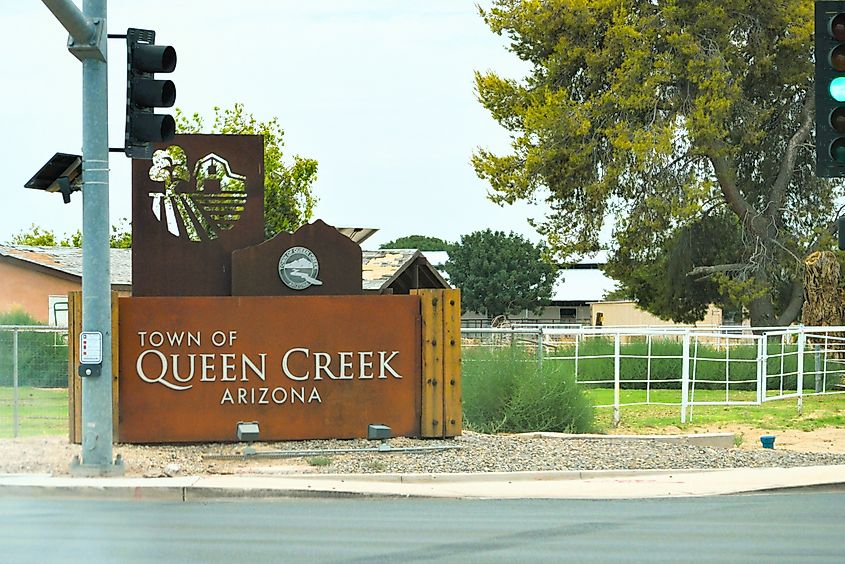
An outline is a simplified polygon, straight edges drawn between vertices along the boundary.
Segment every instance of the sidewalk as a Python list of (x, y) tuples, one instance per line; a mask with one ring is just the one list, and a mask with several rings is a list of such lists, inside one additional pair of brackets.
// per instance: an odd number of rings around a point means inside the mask
[(722, 470), (604, 471), (527, 472), (486, 474), (395, 474), (244, 476), (222, 475), (195, 477), (153, 478), (81, 478), (40, 475), (0, 475), (0, 496), (37, 496), (188, 501), (241, 498), (332, 497), (414, 497), (479, 499), (617, 499), (707, 496), (746, 493), (795, 488), (845, 486), (845, 465), (784, 468), (746, 468)]

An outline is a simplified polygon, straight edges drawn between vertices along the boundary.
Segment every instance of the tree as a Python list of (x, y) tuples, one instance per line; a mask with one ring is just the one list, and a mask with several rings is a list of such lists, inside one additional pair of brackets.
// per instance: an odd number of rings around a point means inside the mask
[(50, 230), (41, 228), (32, 223), (28, 231), (22, 231), (18, 233), (11, 238), (10, 243), (18, 245), (37, 246), (70, 246), (66, 240), (58, 243), (55, 233)]
[(513, 136), (511, 151), (501, 157), (481, 148), (472, 156), (476, 173), (492, 185), (492, 199), (501, 204), (544, 198), (552, 210), (537, 227), (560, 260), (600, 248), (599, 233), (605, 220), (616, 223), (607, 270), (645, 308), (662, 317), (686, 321), (701, 316), (708, 302), (747, 307), (754, 325), (782, 325), (797, 319), (803, 300), (803, 258), (816, 249), (830, 247), (835, 229), (834, 201), (843, 195), (842, 185), (814, 177), (812, 138), (814, 111), (812, 68), (813, 3), (800, 0), (768, 2), (702, 0), (698, 2), (608, 2), (601, 0), (497, 0), (482, 16), (494, 32), (511, 38), (511, 50), (533, 68), (523, 80), (506, 80), (492, 73), (475, 74), (478, 99)]
[[(131, 226), (125, 217), (118, 221), (118, 225), (113, 225), (111, 228), (112, 234), (111, 232), (109, 244), (111, 248), (131, 248), (132, 244), (132, 239)], [(81, 233), (80, 236), (80, 242), (78, 246), (81, 246)]]
[[(32, 223), (28, 231), (23, 231), (13, 236), (10, 242), (17, 245), (44, 246), (82, 247), (82, 231), (78, 230), (72, 234), (65, 235), (60, 241), (52, 230), (42, 228)], [(131, 248), (131, 231), (127, 220), (123, 217), (118, 224), (111, 227), (112, 231), (110, 238), (110, 248)]]
[(491, 318), (501, 315), (510, 315), (526, 309), (536, 311), (548, 302), (557, 271), (556, 267), (544, 260), (542, 246), (536, 246), (518, 234), (487, 230), (462, 236), (460, 242), (453, 247), (445, 267), (452, 285), (460, 288), (462, 293), (462, 308), (466, 311), (473, 311), (485, 314)]
[(436, 237), (417, 235), (411, 235), (409, 236), (401, 237), (383, 244), (380, 247), (380, 249), (417, 249), (423, 251), (449, 251), (454, 245)]
[[(281, 231), (293, 231), (311, 219), (316, 200), (311, 191), (316, 178), (317, 160), (294, 155), (291, 164), (286, 164), (283, 159), (284, 133), (276, 117), (262, 123), (244, 109), (243, 104), (236, 103), (233, 108), (223, 110), (219, 107), (214, 107), (213, 125), (205, 132), (216, 134), (253, 134), (262, 135), (264, 139), (264, 206), (265, 238), (269, 239)], [(206, 129), (204, 119), (196, 112), (189, 118), (178, 108), (176, 109), (177, 133), (199, 133)]]

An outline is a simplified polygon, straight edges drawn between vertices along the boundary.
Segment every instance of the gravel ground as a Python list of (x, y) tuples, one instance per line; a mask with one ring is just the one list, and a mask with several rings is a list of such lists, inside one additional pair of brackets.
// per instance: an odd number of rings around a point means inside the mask
[[(644, 441), (616, 441), (573, 439), (551, 439), (465, 432), (463, 436), (450, 440), (391, 439), (389, 443), (392, 449), (420, 447), (461, 446), (457, 449), (411, 453), (387, 452), (325, 453), (330, 449), (374, 449), (378, 444), (363, 440), (332, 440), (262, 443), (254, 445), (257, 452), (280, 451), (311, 452), (288, 458), (242, 458), (243, 444), (165, 445), (116, 445), (113, 451), (124, 459), (127, 476), (154, 477), (176, 475), (341, 473), (432, 473), (634, 469), (703, 469), (749, 467), (785, 467), (840, 464), (845, 466), (845, 454), (801, 452), (763, 449), (725, 449)], [(35, 437), (0, 440), (0, 473), (47, 473), (66, 476), (71, 459), (81, 451), (79, 445), (70, 445), (64, 437)], [(221, 455), (231, 457), (227, 459), (213, 458)]]

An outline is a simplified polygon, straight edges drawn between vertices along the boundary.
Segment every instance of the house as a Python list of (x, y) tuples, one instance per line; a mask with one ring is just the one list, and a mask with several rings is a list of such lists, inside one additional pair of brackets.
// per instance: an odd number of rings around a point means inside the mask
[[(67, 325), (67, 292), (81, 290), (82, 272), (82, 249), (69, 247), (36, 247), (16, 245), (0, 245), (0, 313), (20, 307), (40, 322), (55, 325)], [(408, 294), (413, 288), (449, 288), (448, 284), (419, 251), (413, 250), (401, 251), (386, 250), (382, 251), (362, 251), (362, 287), (367, 294)], [(110, 249), (110, 269), (112, 290), (123, 296), (131, 295), (131, 249)], [(360, 230), (351, 230), (349, 236), (353, 238), (361, 236)]]
[[(557, 278), (553, 286), (549, 305), (545, 306), (537, 313), (527, 310), (508, 317), (507, 323), (512, 324), (589, 326), (593, 325), (616, 326), (668, 326), (677, 324), (662, 319), (642, 309), (633, 300), (607, 300), (608, 295), (618, 288), (618, 283), (603, 272), (602, 267), (607, 261), (607, 252), (603, 251), (586, 257), (573, 264), (559, 269)], [(486, 315), (473, 312), (463, 312), (461, 325), (468, 328), (486, 327), (504, 320), (490, 320)], [(722, 310), (711, 305), (701, 325), (722, 325)], [(449, 254), (444, 251), (424, 253), (430, 262), (439, 269), (446, 263)], [(448, 280), (448, 276), (442, 272), (444, 279)]]
[[(20, 308), (40, 322), (55, 325), (67, 325), (67, 293), (81, 290), (82, 264), (82, 252), (80, 248), (62, 247), (37, 247), (17, 245), (0, 245), (0, 311), (5, 312)], [(126, 249), (110, 249), (111, 288), (120, 295), (131, 295), (131, 252)]]
[[(552, 288), (550, 303), (537, 313), (526, 310), (508, 317), (508, 323), (579, 325), (591, 325), (593, 321), (592, 304), (601, 301), (617, 287), (617, 282), (605, 275), (601, 268), (606, 260), (606, 253), (597, 253), (572, 265), (559, 269), (557, 278)], [(480, 327), (489, 326), (493, 320), (489, 320), (485, 315), (467, 311), (462, 317), (463, 327)], [(631, 307), (636, 307), (631, 301)]]
[(363, 272), (362, 273), (364, 293), (391, 294), (408, 294), (411, 289), (422, 288), (450, 288), (449, 284), (438, 270), (428, 261), (423, 253), (417, 250), (402, 250), (384, 249), (386, 250), (368, 251), (362, 251)]

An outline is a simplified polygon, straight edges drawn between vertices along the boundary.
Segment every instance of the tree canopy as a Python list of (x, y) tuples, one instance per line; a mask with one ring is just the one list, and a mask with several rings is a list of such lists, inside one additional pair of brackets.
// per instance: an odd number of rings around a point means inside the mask
[(452, 248), (453, 244), (436, 237), (420, 235), (404, 236), (380, 245), (380, 249), (417, 249), (423, 251), (448, 251)]
[[(57, 237), (54, 231), (32, 224), (28, 230), (23, 230), (12, 237), (10, 243), (18, 245), (78, 247), (82, 247), (82, 231), (78, 230), (70, 235), (65, 235), (61, 238)], [(111, 227), (111, 233), (109, 243), (111, 248), (131, 248), (131, 230), (128, 221), (124, 218)]]
[(767, 2), (706, 0), (681, 3), (671, 0), (609, 2), (605, 0), (497, 0), (481, 15), (493, 31), (511, 38), (510, 50), (531, 66), (528, 75), (520, 79), (503, 78), (491, 72), (475, 74), (478, 99), (512, 135), (511, 151), (501, 156), (480, 148), (473, 156), (475, 171), (492, 186), (491, 198), (502, 205), (520, 200), (546, 200), (551, 212), (537, 226), (558, 258), (564, 259), (600, 248), (599, 235), (605, 221), (615, 225), (607, 270), (645, 308), (662, 317), (685, 321), (702, 317), (708, 303), (748, 308), (754, 325), (786, 324), (796, 319), (803, 301), (802, 261), (811, 251), (832, 245), (836, 200), (844, 194), (841, 185), (814, 177), (812, 58), (813, 3), (802, 0)]
[(284, 142), (284, 131), (275, 117), (267, 121), (260, 121), (245, 110), (243, 104), (236, 103), (232, 109), (213, 108), (214, 115), (211, 127), (207, 129), (204, 118), (196, 112), (189, 117), (177, 108), (176, 113), (177, 133), (245, 134), (262, 135), (264, 139), (264, 208), (265, 238), (269, 239), (281, 231), (292, 232), (311, 219), (316, 200), (311, 191), (317, 175), (317, 160), (294, 155), (288, 165), (285, 161), (283, 152)]
[(445, 265), (451, 284), (461, 289), (461, 304), (464, 311), (473, 311), (484, 314), (491, 318), (501, 315), (511, 315), (527, 309), (535, 311), (548, 302), (557, 271), (556, 267), (543, 259), (543, 247), (531, 243), (520, 235), (487, 229), (462, 236), (459, 242), (451, 249), (449, 259)]

